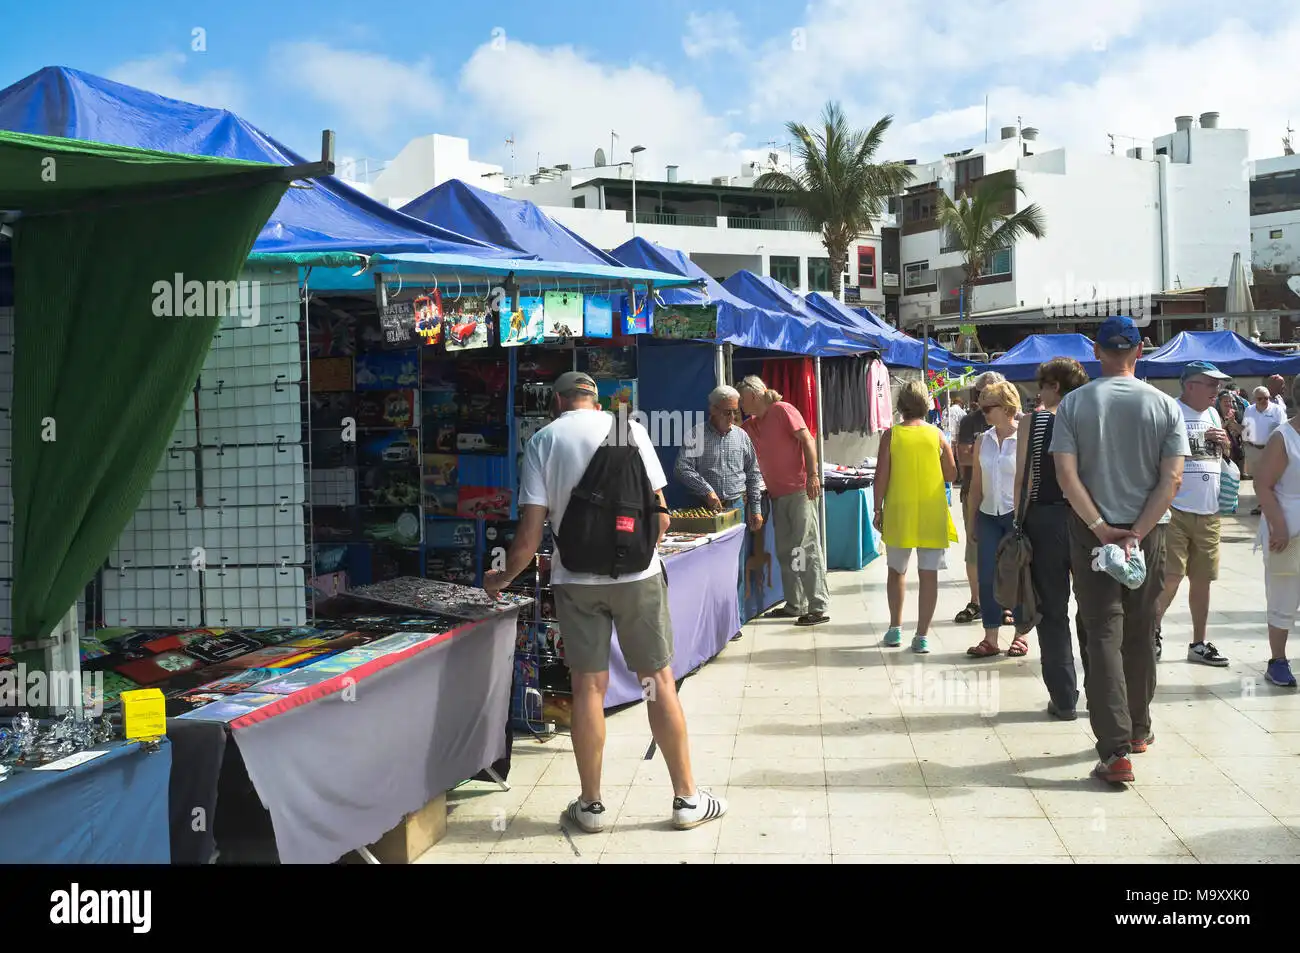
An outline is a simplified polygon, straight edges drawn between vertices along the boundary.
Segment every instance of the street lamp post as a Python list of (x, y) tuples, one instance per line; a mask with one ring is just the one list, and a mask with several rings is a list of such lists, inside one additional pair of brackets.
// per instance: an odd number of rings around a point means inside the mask
[(632, 188), (632, 231), (634, 239), (637, 234), (637, 212), (636, 189), (636, 157), (638, 153), (645, 151), (645, 146), (637, 145), (631, 148)]

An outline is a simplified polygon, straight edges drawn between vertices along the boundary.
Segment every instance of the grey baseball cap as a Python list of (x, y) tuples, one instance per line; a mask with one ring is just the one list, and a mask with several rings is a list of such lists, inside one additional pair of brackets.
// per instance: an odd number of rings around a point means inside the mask
[(593, 378), (583, 372), (571, 371), (562, 374), (556, 379), (553, 385), (553, 392), (562, 396), (566, 396), (578, 393), (588, 393), (592, 395), (598, 395), (598, 388)]

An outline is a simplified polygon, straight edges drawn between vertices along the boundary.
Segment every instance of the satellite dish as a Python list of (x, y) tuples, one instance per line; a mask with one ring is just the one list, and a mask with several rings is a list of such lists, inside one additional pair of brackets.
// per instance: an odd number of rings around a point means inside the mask
[(1286, 283), (1289, 290), (1298, 297), (1300, 297), (1300, 276), (1293, 276), (1288, 277)]
[(595, 153), (594, 162), (595, 167), (605, 167), (607, 164), (606, 156), (602, 148), (598, 148)]

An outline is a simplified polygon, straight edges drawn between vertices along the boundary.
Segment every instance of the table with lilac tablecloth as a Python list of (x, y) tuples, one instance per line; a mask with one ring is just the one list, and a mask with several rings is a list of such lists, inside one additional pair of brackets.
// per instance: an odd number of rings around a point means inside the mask
[[(743, 526), (736, 526), (713, 537), (705, 544), (688, 551), (667, 555), (664, 560), (668, 582), (668, 600), (674, 640), (673, 674), (680, 679), (717, 655), (741, 629), (736, 577), (745, 531)], [(610, 708), (642, 699), (642, 688), (635, 674), (628, 670), (615, 632), (611, 648), (609, 685), (605, 700), (606, 707)]]

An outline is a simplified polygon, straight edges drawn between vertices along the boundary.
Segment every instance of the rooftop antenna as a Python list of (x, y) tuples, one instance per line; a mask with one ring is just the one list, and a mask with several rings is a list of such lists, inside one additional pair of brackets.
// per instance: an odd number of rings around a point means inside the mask
[(1287, 135), (1282, 140), (1284, 152), (1283, 155), (1290, 156), (1296, 155), (1292, 146), (1292, 137), (1294, 132), (1288, 120), (1286, 131)]
[(505, 140), (505, 144), (510, 147), (511, 158), (512, 162), (511, 169), (511, 179), (513, 180), (516, 174), (515, 159), (515, 141), (513, 134)]

